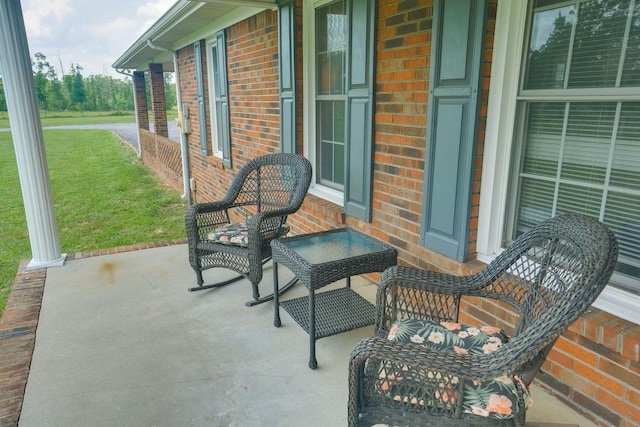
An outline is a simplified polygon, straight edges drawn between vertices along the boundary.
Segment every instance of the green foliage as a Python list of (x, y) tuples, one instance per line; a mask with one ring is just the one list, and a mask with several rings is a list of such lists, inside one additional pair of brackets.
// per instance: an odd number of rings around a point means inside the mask
[[(110, 248), (119, 246), (172, 240), (184, 236), (183, 217), (185, 206), (178, 193), (160, 183), (149, 169), (140, 163), (132, 149), (123, 144), (108, 131), (98, 130), (50, 130), (44, 132), (53, 198), (62, 252), (71, 253)], [(3, 202), (0, 206), (0, 271), (0, 316), (3, 310), (20, 261), (31, 257), (29, 240), (14, 151), (10, 132), (0, 132), (0, 198)]]
[[(46, 56), (38, 51), (33, 56), (32, 64), (36, 95), (40, 109), (44, 111), (53, 111), (60, 112), (69, 110), (82, 112), (89, 111), (111, 111), (134, 110), (133, 88), (131, 80), (128, 76), (123, 80), (104, 75), (91, 75), (85, 78), (82, 73), (83, 69), (79, 64), (72, 64), (68, 73), (60, 76), (56, 70), (47, 60)], [(172, 73), (165, 73), (165, 92), (167, 108), (172, 108), (176, 106), (176, 93), (175, 84), (172, 80)], [(0, 77), (0, 119), (7, 110), (5, 98)], [(147, 81), (147, 95), (149, 98), (150, 94)], [(153, 105), (149, 101), (148, 105)]]

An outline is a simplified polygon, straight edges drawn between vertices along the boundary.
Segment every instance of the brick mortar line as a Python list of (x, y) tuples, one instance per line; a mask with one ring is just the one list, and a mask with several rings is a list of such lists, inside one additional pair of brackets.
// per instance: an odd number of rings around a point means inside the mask
[[(0, 353), (3, 357), (0, 361), (0, 383), (5, 391), (0, 391), (0, 427), (17, 426), (20, 416), (34, 349), (38, 323), (47, 274), (47, 268), (37, 269), (27, 271), (28, 261), (22, 261), (19, 265), (4, 311), (0, 320)], [(187, 242), (186, 237), (169, 241), (154, 243), (138, 244), (106, 249), (69, 254), (66, 261), (73, 261), (98, 256), (183, 244)]]

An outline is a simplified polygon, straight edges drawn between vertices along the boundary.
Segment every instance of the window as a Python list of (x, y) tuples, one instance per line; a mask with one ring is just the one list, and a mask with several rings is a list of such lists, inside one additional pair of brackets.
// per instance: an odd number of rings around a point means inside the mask
[(219, 103), (217, 94), (219, 93), (219, 76), (218, 78), (219, 69), (217, 59), (217, 45), (214, 43), (209, 45), (208, 53), (209, 61), (209, 75), (214, 77), (209, 79), (209, 96), (211, 128), (215, 131), (211, 132), (212, 138), (213, 155), (222, 158), (222, 148), (219, 143), (218, 133), (214, 130), (218, 129), (218, 109), (217, 107)]
[(224, 166), (231, 167), (231, 140), (229, 106), (229, 102), (226, 49), (226, 35), (225, 30), (221, 30), (216, 33), (215, 40), (208, 45), (209, 59), (209, 87), (211, 111), (211, 117), (213, 141), (213, 153), (222, 159)]
[(580, 212), (597, 218), (609, 226), (616, 235), (620, 246), (620, 256), (612, 284), (628, 293), (640, 296), (640, 0), (574, 0), (570, 1), (536, 0), (530, 3), (527, 37), (517, 102), (512, 183), (506, 222), (506, 244), (538, 222), (561, 213)]
[(343, 191), (345, 180), (344, 172), (345, 168), (345, 117), (346, 111), (345, 73), (347, 44), (345, 0), (337, 0), (316, 9), (316, 30), (315, 61), (317, 69), (316, 86), (316, 127), (317, 133), (316, 140), (317, 169), (316, 182), (339, 191)]
[(304, 117), (312, 117), (316, 120), (304, 120), (304, 153), (314, 165), (314, 178), (310, 192), (343, 207), (346, 214), (367, 221), (371, 221), (372, 166), (373, 160), (373, 111), (375, 12), (376, 0), (341, 0), (325, 1), (304, 0), (303, 5), (304, 30), (303, 35)]

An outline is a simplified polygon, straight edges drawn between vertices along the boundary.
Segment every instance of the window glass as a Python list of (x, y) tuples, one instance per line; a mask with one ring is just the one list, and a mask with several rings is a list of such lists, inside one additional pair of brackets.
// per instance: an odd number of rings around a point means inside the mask
[(211, 48), (211, 56), (213, 75), (213, 93), (209, 96), (212, 96), (214, 100), (213, 107), (213, 116), (212, 123), (214, 131), (212, 132), (213, 146), (213, 153), (220, 153), (221, 149), (217, 132), (219, 120), (220, 105), (219, 98), (220, 89), (219, 74), (217, 46), (213, 45)]
[(578, 16), (573, 45), (571, 65), (568, 86), (574, 88), (612, 87), (616, 85), (624, 41), (624, 36), (629, 8), (629, 0), (605, 1), (599, 0), (583, 1), (578, 3)]
[(316, 171), (317, 181), (321, 184), (340, 191), (344, 191), (345, 145), (345, 110), (346, 96), (344, 84), (347, 48), (346, 25), (347, 20), (344, 0), (340, 0), (325, 5), (316, 9), (316, 60), (317, 80), (316, 107), (317, 121), (317, 153), (318, 165)]
[(556, 7), (544, 8), (534, 13), (528, 55), (529, 61), (525, 89), (547, 89), (564, 87), (564, 82), (567, 69), (567, 61), (574, 18), (574, 6), (560, 5)]
[[(608, 225), (617, 236), (620, 247), (620, 258), (611, 283), (630, 292), (640, 294), (640, 94), (640, 63), (640, 0), (583, 0), (567, 1), (539, 0), (532, 2), (528, 43), (519, 106), (521, 120), (516, 137), (517, 159), (513, 187), (507, 240), (511, 240), (546, 218), (565, 213), (578, 212), (593, 216)], [(623, 86), (634, 90), (620, 91)]]

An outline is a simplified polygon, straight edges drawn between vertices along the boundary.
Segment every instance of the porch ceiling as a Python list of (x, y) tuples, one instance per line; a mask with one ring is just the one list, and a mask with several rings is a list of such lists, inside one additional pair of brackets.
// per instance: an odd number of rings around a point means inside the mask
[[(241, 8), (255, 8), (256, 11), (276, 8), (276, 0), (206, 0), (202, 1), (188, 0), (181, 0), (176, 3), (132, 44), (111, 66), (116, 69), (136, 70), (145, 71), (150, 63), (162, 63), (164, 71), (174, 71), (173, 58), (173, 51), (202, 37), (199, 31), (219, 19)], [(155, 47), (150, 46), (150, 41)]]

